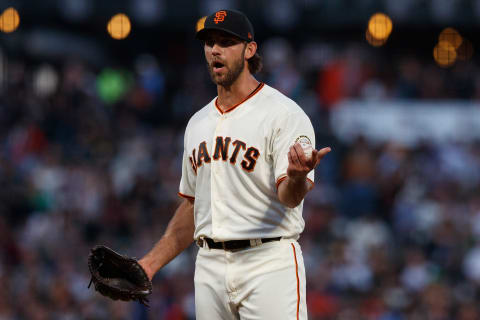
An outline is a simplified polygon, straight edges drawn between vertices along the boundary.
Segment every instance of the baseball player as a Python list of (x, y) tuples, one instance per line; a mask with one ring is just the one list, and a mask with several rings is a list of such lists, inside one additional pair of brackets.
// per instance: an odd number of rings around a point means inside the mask
[(304, 227), (302, 216), (303, 199), (314, 184), (314, 169), (331, 148), (315, 149), (315, 134), (309, 118), (297, 104), (273, 88), (256, 80), (253, 74), (261, 69), (261, 60), (258, 54), (252, 25), (244, 14), (231, 10), (219, 10), (197, 24), (196, 37), (203, 41), (205, 57), (211, 77), (217, 88), (218, 96), (191, 117), (185, 132), (182, 175), (178, 194), (184, 198), (170, 222), (165, 233), (153, 249), (139, 261), (149, 278), (191, 244), (193, 239), (200, 248), (197, 255), (194, 281), (195, 285), (196, 318), (200, 320), (231, 319), (307, 319), (305, 271), (301, 249), (297, 241)]

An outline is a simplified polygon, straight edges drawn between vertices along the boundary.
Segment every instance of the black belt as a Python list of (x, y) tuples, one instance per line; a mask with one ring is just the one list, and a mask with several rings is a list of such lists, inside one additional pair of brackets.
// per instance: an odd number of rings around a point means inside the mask
[(273, 238), (266, 238), (258, 239), (262, 242), (258, 243), (254, 239), (253, 242), (255, 243), (253, 246), (251, 240), (233, 240), (222, 242), (216, 242), (210, 238), (201, 238), (197, 240), (198, 246), (203, 247), (205, 241), (210, 249), (214, 249), (235, 250), (242, 249), (256, 246), (260, 244), (275, 241), (279, 241), (282, 237), (277, 237)]

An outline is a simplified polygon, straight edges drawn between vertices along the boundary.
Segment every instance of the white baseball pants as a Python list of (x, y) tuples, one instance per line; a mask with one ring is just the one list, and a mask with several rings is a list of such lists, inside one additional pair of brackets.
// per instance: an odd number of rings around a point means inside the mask
[(307, 320), (305, 270), (300, 246), (295, 240), (280, 239), (282, 240), (265, 243), (259, 246), (232, 252), (221, 249), (209, 249), (207, 244), (200, 248), (197, 255), (194, 281), (195, 287), (196, 320)]

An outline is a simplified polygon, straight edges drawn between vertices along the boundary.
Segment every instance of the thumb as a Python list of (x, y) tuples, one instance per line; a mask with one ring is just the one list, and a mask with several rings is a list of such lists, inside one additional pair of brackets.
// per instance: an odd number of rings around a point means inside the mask
[(330, 147), (326, 147), (321, 149), (316, 153), (316, 164), (318, 165), (322, 158), (331, 151), (331, 149)]

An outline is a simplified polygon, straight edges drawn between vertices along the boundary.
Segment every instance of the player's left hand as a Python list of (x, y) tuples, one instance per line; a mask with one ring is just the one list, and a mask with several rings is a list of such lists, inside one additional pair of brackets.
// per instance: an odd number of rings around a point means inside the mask
[(319, 150), (313, 149), (312, 151), (312, 155), (308, 160), (305, 155), (303, 149), (299, 143), (295, 143), (294, 145), (290, 147), (288, 154), (288, 158), (289, 164), (287, 170), (287, 176), (291, 178), (302, 178), (306, 177), (308, 173), (316, 167), (324, 156), (331, 151), (331, 147), (326, 147)]

